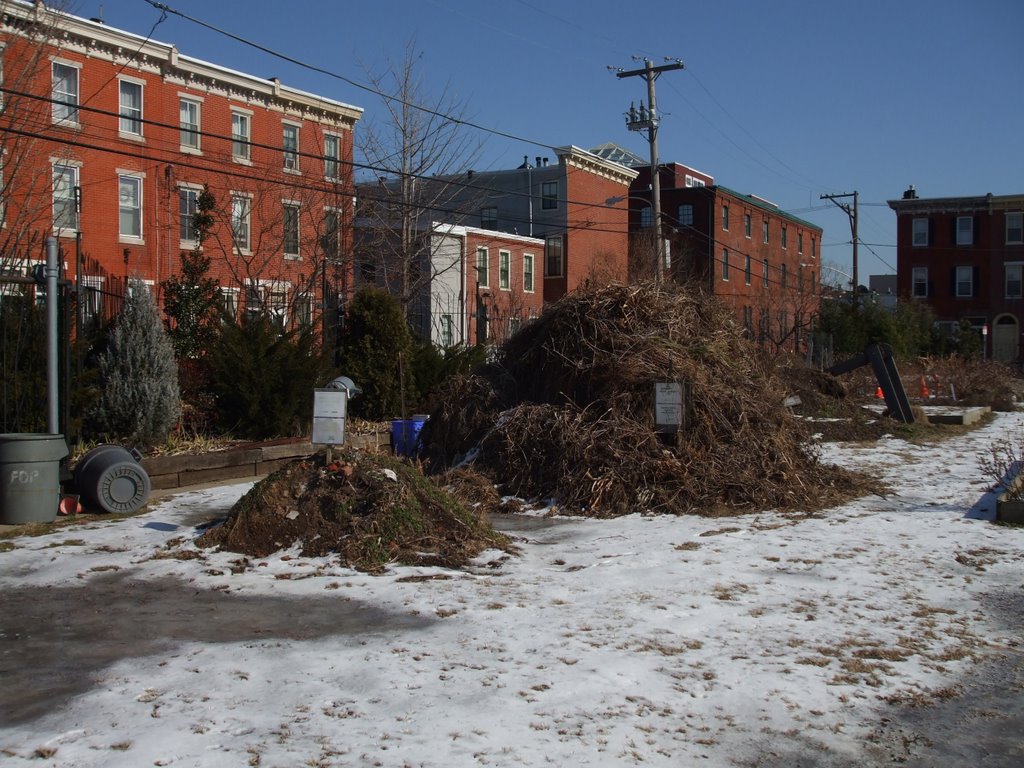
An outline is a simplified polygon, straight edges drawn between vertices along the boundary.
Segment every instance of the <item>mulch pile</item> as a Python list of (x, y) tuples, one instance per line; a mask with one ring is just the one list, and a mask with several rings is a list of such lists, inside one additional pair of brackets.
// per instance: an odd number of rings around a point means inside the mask
[(232, 509), (226, 521), (202, 535), (196, 543), (261, 558), (299, 543), (302, 555), (312, 557), (338, 554), (345, 565), (365, 571), (378, 571), (390, 563), (461, 568), (487, 548), (512, 549), (509, 540), (491, 527), (485, 515), (489, 504), (501, 504), (495, 493), (486, 504), (462, 501), (457, 492), (446, 491), (412, 464), (386, 455), (345, 448), (326, 466), (323, 454), (291, 462), (255, 485)]
[[(507, 493), (531, 499), (553, 500), (563, 512), (606, 518), (634, 512), (724, 514), (753, 509), (815, 510), (874, 490), (865, 477), (819, 462), (807, 446), (808, 429), (782, 405), (788, 389), (769, 358), (747, 339), (729, 311), (711, 297), (674, 287), (616, 285), (567, 295), (503, 344), (495, 361), (471, 376), (450, 379), (421, 435), (431, 471), (444, 471), (465, 461)], [(668, 441), (654, 432), (655, 382), (687, 381), (691, 393), (685, 430)]]

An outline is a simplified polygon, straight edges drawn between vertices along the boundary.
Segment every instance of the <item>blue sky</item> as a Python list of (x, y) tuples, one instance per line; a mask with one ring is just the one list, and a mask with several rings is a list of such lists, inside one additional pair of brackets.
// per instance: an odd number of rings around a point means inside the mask
[[(641, 78), (617, 79), (606, 67), (637, 68), (632, 56), (682, 59), (687, 69), (665, 73), (657, 82), (660, 157), (710, 172), (721, 185), (763, 197), (825, 229), (823, 259), (841, 271), (851, 272), (850, 228), (846, 215), (818, 196), (824, 193), (860, 192), (860, 276), (895, 271), (895, 215), (885, 204), (913, 183), (922, 197), (1024, 193), (1024, 47), (1020, 43), (1024, 6), (1019, 0), (900, 0), (740, 2), (736, 0), (652, 0), (630, 7), (624, 2), (568, 0), (399, 0), (368, 2), (297, 0), (272, 5), (239, 0), (166, 0), (168, 7), (314, 66), (360, 82), (402, 56), (410, 40), (422, 53), (419, 68), (426, 90), (448, 89), (465, 103), (468, 119), (527, 141), (488, 135), (479, 168), (510, 168), (538, 155), (554, 156), (546, 147), (573, 144), (586, 148), (612, 140), (646, 157), (646, 138), (625, 129), (623, 112), (647, 94)], [(107, 24), (178, 45), (180, 52), (363, 107), (368, 122), (380, 115), (380, 99), (338, 79), (306, 70), (171, 14), (165, 19), (147, 0), (74, 0), (71, 11), (86, 17), (102, 15)]]

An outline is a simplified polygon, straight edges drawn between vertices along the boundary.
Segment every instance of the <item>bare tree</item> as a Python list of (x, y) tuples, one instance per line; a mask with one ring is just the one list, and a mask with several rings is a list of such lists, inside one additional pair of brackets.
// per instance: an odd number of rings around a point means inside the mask
[(437, 263), (429, 250), (442, 239), (427, 236), (434, 222), (461, 223), (461, 210), (472, 210), (467, 200), (468, 185), (457, 180), (479, 157), (482, 145), (465, 124), (465, 105), (444, 86), (436, 96), (427, 91), (419, 67), (423, 55), (409, 42), (401, 62), (392, 63), (383, 74), (367, 73), (372, 83), (383, 96), (384, 118), (366, 124), (359, 148), (368, 168), (362, 175), (359, 196), (357, 258), (364, 268), (364, 278), (373, 280), (397, 297), (406, 313), (421, 292), (428, 290)]

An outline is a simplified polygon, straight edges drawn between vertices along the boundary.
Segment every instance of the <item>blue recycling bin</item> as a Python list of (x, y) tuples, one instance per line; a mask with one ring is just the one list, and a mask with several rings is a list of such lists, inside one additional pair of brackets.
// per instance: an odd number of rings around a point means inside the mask
[(398, 455), (410, 457), (419, 453), (419, 436), (423, 426), (427, 420), (427, 416), (415, 416), (410, 419), (400, 419), (391, 421), (391, 441), (393, 452)]

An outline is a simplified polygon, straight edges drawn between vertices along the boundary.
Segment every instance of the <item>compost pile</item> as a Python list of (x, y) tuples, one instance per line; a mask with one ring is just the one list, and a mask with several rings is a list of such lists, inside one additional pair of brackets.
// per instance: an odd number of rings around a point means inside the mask
[(302, 555), (311, 557), (338, 554), (345, 565), (365, 571), (378, 571), (390, 563), (461, 568), (487, 548), (511, 549), (507, 538), (493, 530), (486, 518), (487, 504), (465, 503), (455, 494), (443, 489), (412, 464), (386, 455), (345, 448), (328, 464), (323, 454), (293, 461), (259, 482), (234, 505), (226, 521), (197, 539), (198, 546), (215, 547), (260, 558), (299, 544)]
[[(615, 285), (568, 295), (513, 336), (501, 347), (496, 361), (470, 376), (450, 379), (421, 435), (431, 471), (442, 471), (467, 460), (507, 493), (531, 499), (554, 500), (560, 511), (604, 518), (633, 512), (723, 514), (752, 509), (815, 510), (872, 490), (867, 478), (819, 462), (807, 446), (808, 429), (783, 406), (786, 389), (771, 360), (746, 338), (730, 312), (711, 297), (676, 287)], [(691, 394), (684, 430), (668, 442), (654, 432), (655, 382), (687, 381)]]

